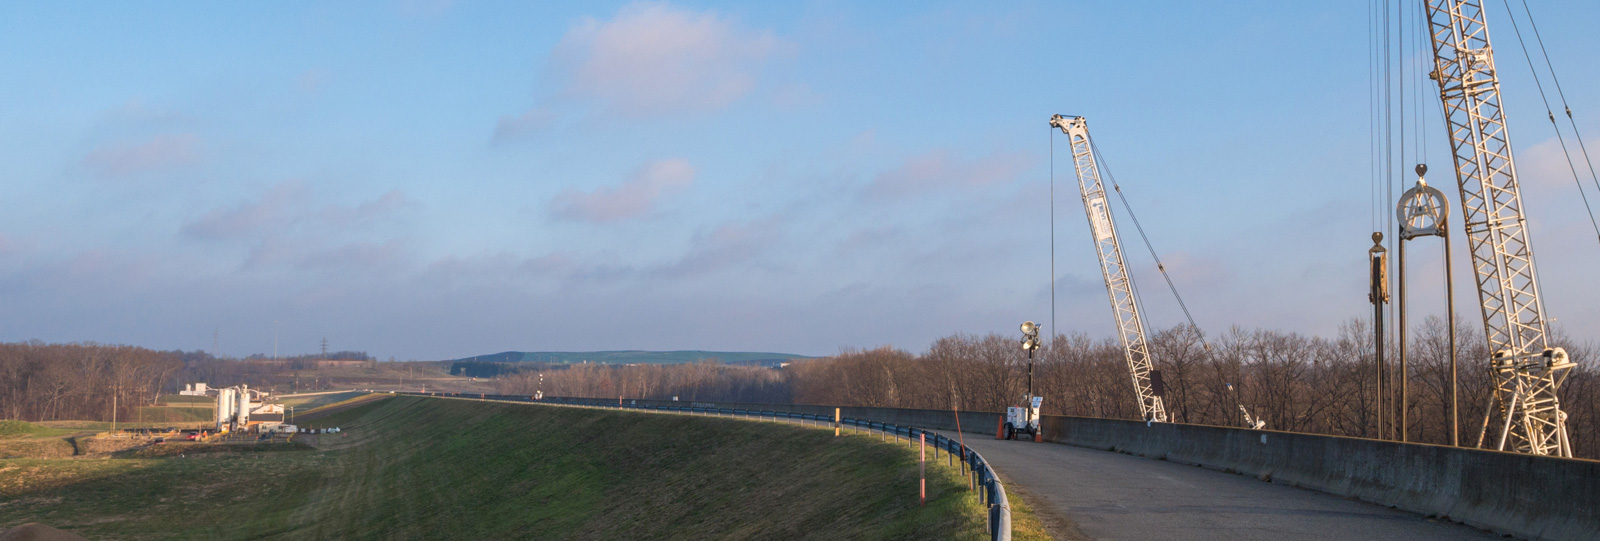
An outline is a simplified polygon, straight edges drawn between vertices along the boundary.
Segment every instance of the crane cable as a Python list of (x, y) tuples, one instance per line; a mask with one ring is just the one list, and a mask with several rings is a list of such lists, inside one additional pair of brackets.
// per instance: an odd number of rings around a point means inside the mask
[[(1108, 163), (1099, 152), (1098, 146), (1093, 140), (1092, 136), (1088, 136), (1088, 142), (1097, 162), (1105, 172), (1113, 187), (1150, 254), (1157, 264), (1158, 269), (1165, 280), (1190, 325), (1196, 332), (1204, 349), (1209, 350), (1210, 346), (1200, 328), (1196, 323), (1160, 258), (1157, 254), (1127, 200), (1115, 178)], [(1131, 273), (1128, 277), (1130, 284), (1133, 284)], [(1135, 295), (1137, 295), (1137, 286), (1134, 285)]]
[(1584, 158), (1598, 189), (1600, 189), (1600, 175), (1596, 175), (1595, 168), (1573, 117), (1571, 109), (1567, 102), (1557, 76), (1542, 40), (1535, 21), (1525, 0), (1522, 1), (1531, 28), (1535, 35), (1555, 87), (1578, 144), (1580, 150)]
[[(1520, 32), (1520, 28), (1511, 9), (1510, 0), (1502, 2), (1535, 82), (1542, 101), (1547, 111), (1547, 117), (1555, 131), (1573, 179), (1578, 188), (1596, 235), (1597, 242), (1600, 242), (1600, 221), (1597, 221), (1582, 184), (1571, 155), (1554, 115), (1542, 83)], [(1570, 107), (1566, 103), (1553, 69), (1540, 37), (1539, 44), (1552, 78), (1556, 83), (1558, 93), (1562, 94), (1562, 102), (1570, 122), (1572, 122)], [(1579, 147), (1588, 161), (1588, 155), (1581, 142), (1581, 136), (1578, 136)], [(1589, 163), (1591, 177), (1595, 176), (1592, 162)], [(1529, 25), (1533, 24), (1531, 11), (1528, 11)], [(1596, 188), (1600, 191), (1600, 178), (1596, 178)], [(1575, 122), (1572, 123), (1573, 129), (1576, 136), (1577, 130)], [(1526, 12), (1527, 8), (1525, 0), (1523, 4)]]

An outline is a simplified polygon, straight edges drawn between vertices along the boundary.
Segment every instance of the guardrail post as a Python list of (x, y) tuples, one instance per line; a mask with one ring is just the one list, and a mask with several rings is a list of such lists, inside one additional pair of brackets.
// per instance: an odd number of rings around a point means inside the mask
[(977, 486), (981, 501), (987, 505), (992, 504), (992, 500), (990, 500), (987, 488), (987, 478), (985, 465), (983, 463), (974, 461), (974, 473), (977, 480)]
[(973, 490), (972, 479), (969, 470), (967, 460), (967, 451), (963, 444), (958, 448), (961, 455), (961, 459), (959, 463), (962, 474), (968, 477), (969, 483), (969, 491)]

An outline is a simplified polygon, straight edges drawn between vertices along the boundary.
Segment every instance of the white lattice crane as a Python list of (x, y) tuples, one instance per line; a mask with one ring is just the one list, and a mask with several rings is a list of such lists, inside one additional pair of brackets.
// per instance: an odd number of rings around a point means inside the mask
[(1573, 456), (1557, 392), (1567, 370), (1574, 366), (1563, 349), (1550, 347), (1522, 200), (1511, 151), (1484, 11), (1480, 0), (1426, 0), (1426, 6), (1435, 68), (1429, 77), (1438, 83), (1456, 171), (1467, 239), (1474, 270), (1491, 358), (1489, 368), (1495, 387), (1478, 442), (1481, 448), (1491, 420), (1498, 417), (1499, 433), (1496, 449), (1543, 455)]
[(1151, 383), (1152, 362), (1143, 322), (1138, 311), (1133, 285), (1125, 263), (1095, 156), (1094, 148), (1084, 118), (1054, 115), (1049, 124), (1068, 136), (1083, 201), (1121, 340), (1142, 416), (1146, 421), (1167, 422), (1168, 418), (1161, 397), (1156, 394)]

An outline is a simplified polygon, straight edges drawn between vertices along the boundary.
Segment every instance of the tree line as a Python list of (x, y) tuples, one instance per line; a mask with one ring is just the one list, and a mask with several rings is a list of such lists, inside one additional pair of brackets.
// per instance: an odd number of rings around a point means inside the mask
[(29, 420), (90, 419), (111, 419), (114, 413), (121, 420), (133, 419), (137, 406), (151, 402), (169, 386), (184, 367), (182, 352), (160, 352), (138, 347), (93, 344), (48, 344), (36, 341), (17, 343), (0, 343), (0, 418)]
[[(937, 339), (923, 355), (889, 347), (844, 351), (835, 356), (797, 361), (781, 370), (704, 363), (642, 366), (581, 365), (558, 371), (520, 373), (495, 379), (501, 393), (571, 396), (817, 404), (984, 411), (998, 411), (1020, 403), (1028, 387), (1030, 364), (1017, 336), (956, 334)], [(1149, 335), (1152, 358), (1164, 384), (1163, 402), (1172, 422), (1243, 427), (1245, 411), (1266, 423), (1267, 429), (1377, 438), (1376, 407), (1378, 373), (1370, 324), (1352, 319), (1330, 338), (1273, 330), (1233, 328), (1211, 337), (1188, 325), (1162, 329)], [(1031, 362), (1033, 392), (1042, 397), (1044, 414), (1127, 419), (1141, 419), (1123, 349), (1118, 339), (1069, 334), (1046, 340)], [(1451, 444), (1450, 343), (1445, 322), (1435, 316), (1414, 327), (1408, 337), (1405, 412), (1407, 441)], [(1593, 366), (1595, 348), (1558, 335), (1551, 342), (1565, 347), (1577, 367), (1568, 371), (1559, 392), (1573, 446), (1580, 457), (1600, 458), (1600, 377)], [(1491, 405), (1492, 389), (1482, 331), (1459, 323), (1456, 340), (1460, 443), (1474, 447), (1483, 433), (1486, 446), (1493, 447), (1499, 427), (1484, 427), (1484, 413)], [(1386, 353), (1390, 420), (1400, 418), (1398, 351), (1392, 339)], [(1397, 431), (1382, 436), (1398, 440)]]
[[(246, 384), (256, 388), (287, 387), (294, 378), (283, 374), (285, 369), (315, 368), (320, 356), (304, 355), (289, 357), (283, 362), (260, 362), (266, 357), (257, 355), (244, 359), (220, 358), (203, 351), (160, 351), (131, 346), (92, 343), (51, 344), (35, 340), (26, 342), (0, 343), (0, 418), (36, 421), (61, 420), (111, 420), (114, 416), (121, 420), (136, 419), (138, 406), (154, 404), (160, 395), (176, 393), (185, 383), (202, 382), (225, 385)], [(348, 351), (336, 354), (335, 358), (373, 360), (366, 352)]]

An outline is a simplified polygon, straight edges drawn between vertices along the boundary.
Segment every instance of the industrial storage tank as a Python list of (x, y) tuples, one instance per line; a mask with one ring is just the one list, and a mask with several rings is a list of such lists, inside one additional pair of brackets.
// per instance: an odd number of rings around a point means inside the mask
[(237, 418), (237, 426), (241, 429), (248, 426), (249, 416), (249, 391), (247, 385), (240, 385), (238, 393), (238, 405), (235, 414)]
[(216, 418), (216, 429), (220, 431), (227, 427), (233, 416), (232, 411), (236, 403), (233, 388), (224, 388), (219, 390), (217, 397)]

